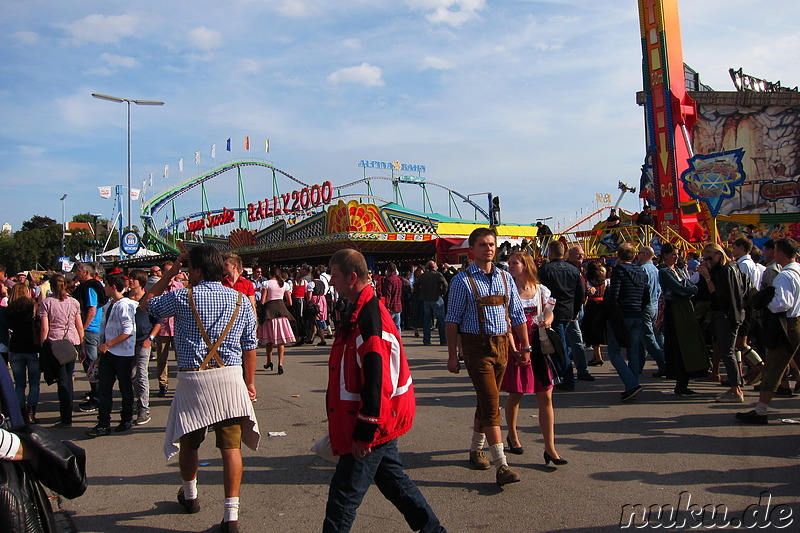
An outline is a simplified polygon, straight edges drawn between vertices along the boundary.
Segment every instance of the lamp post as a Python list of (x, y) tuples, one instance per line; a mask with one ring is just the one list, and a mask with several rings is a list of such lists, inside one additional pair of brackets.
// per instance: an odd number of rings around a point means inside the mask
[(65, 257), (65, 234), (66, 230), (65, 213), (65, 201), (67, 194), (65, 193), (60, 199), (62, 206), (62, 225), (61, 248), (61, 257)]
[[(92, 93), (92, 97), (103, 100), (114, 102), (127, 104), (127, 221), (129, 229), (132, 229), (131, 216), (132, 216), (131, 201), (131, 121), (130, 116), (131, 102), (138, 105), (157, 106), (161, 106), (165, 103), (160, 101), (130, 99), (107, 95), (96, 93)], [(120, 257), (122, 257), (122, 236), (121, 232), (119, 236), (120, 246)]]

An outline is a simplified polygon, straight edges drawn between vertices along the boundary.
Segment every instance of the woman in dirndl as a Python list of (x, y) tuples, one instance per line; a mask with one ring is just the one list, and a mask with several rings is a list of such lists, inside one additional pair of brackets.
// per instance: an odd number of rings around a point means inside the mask
[(664, 303), (664, 350), (667, 378), (676, 380), (674, 394), (681, 396), (690, 396), (697, 393), (688, 387), (689, 379), (707, 376), (709, 365), (708, 353), (703, 332), (697, 320), (691, 298), (698, 293), (699, 288), (690, 281), (688, 271), (678, 265), (680, 252), (672, 243), (665, 243), (662, 247), (663, 266), (659, 269), (659, 282), (661, 286)]
[[(517, 424), (520, 403), (524, 394), (536, 394), (539, 410), (540, 429), (544, 440), (544, 457), (546, 465), (551, 461), (558, 465), (568, 463), (556, 451), (554, 440), (554, 413), (552, 399), (552, 391), (555, 373), (549, 358), (542, 353), (538, 331), (539, 327), (549, 327), (552, 323), (555, 300), (551, 298), (551, 291), (538, 281), (538, 270), (530, 254), (515, 251), (508, 259), (508, 270), (516, 283), (524, 309), (528, 327), (528, 335), (532, 348), (530, 365), (518, 366), (511, 356), (500, 389), (509, 393), (505, 408), (508, 431), (507, 441), (510, 453), (521, 454), (525, 452), (518, 437)], [(520, 340), (514, 333), (517, 353), (522, 349)]]
[(287, 308), (286, 304), (292, 305), (292, 296), (290, 285), (284, 282), (279, 268), (273, 266), (270, 270), (270, 279), (264, 284), (261, 294), (261, 303), (265, 306), (264, 321), (258, 326), (257, 333), (260, 343), (266, 345), (266, 351), (267, 363), (263, 366), (267, 370), (273, 369), (272, 354), (273, 346), (277, 347), (278, 363), (277, 374), (284, 374), (283, 364), (285, 345), (296, 342), (290, 321), (295, 319)]

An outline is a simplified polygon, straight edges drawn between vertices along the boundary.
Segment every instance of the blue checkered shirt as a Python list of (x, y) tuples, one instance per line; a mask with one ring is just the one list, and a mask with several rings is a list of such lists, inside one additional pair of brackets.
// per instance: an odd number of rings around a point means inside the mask
[[(147, 311), (156, 318), (160, 319), (175, 316), (174, 339), (178, 365), (180, 369), (198, 368), (208, 353), (208, 349), (196, 324), (188, 299), (188, 289), (178, 289), (150, 299), (147, 305)], [(218, 339), (231, 317), (239, 294), (237, 291), (223, 286), (220, 282), (207, 282), (203, 281), (193, 288), (193, 297), (203, 324), (212, 343)], [(247, 298), (243, 298), (239, 313), (231, 328), (217, 351), (225, 365), (242, 365), (242, 351), (256, 349), (258, 344), (256, 333), (256, 317)], [(214, 366), (216, 361), (212, 358), (209, 365)]]
[[(450, 285), (446, 318), (446, 322), (458, 323), (460, 332), (476, 334), (481, 334), (474, 291), (466, 273), (462, 271), (453, 278)], [(509, 273), (492, 265), (491, 286), (488, 275), (474, 264), (469, 266), (467, 270), (473, 277), (480, 296), (501, 295), (506, 294), (506, 288), (500, 276), (506, 277), (510, 299), (509, 304), (509, 312), (512, 326), (526, 322), (523, 306), (515, 283)], [(496, 306), (484, 306), (486, 317), (484, 334), (500, 335), (508, 332), (505, 308), (503, 304)]]

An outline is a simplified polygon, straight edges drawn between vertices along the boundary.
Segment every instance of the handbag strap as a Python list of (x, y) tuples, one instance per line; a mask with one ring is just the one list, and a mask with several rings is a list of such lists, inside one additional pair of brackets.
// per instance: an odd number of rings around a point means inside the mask
[(209, 350), (207, 355), (200, 366), (200, 370), (206, 370), (212, 357), (215, 359), (219, 367), (224, 367), (225, 365), (218, 353), (218, 349), (221, 344), (229, 332), (239, 312), (242, 302), (242, 293), (237, 291), (238, 296), (234, 311), (225, 328), (215, 343), (212, 343), (206, 330), (203, 325), (193, 298), (193, 287), (188, 288), (188, 299), (197, 326)]

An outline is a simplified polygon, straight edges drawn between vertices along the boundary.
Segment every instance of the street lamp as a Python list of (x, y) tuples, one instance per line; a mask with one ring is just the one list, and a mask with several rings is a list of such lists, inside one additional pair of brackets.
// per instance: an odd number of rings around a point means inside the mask
[(60, 199), (62, 206), (62, 226), (61, 249), (61, 257), (65, 257), (65, 234), (66, 230), (65, 213), (65, 201), (67, 194), (65, 193)]
[[(127, 217), (128, 227), (132, 230), (131, 215), (132, 217), (131, 200), (131, 133), (130, 104), (134, 103), (138, 105), (157, 106), (162, 106), (165, 102), (158, 101), (130, 99), (107, 95), (96, 93), (92, 93), (92, 97), (103, 100), (114, 102), (127, 104), (127, 187), (128, 191), (127, 196)], [(120, 231), (119, 239), (120, 243), (120, 256), (122, 256), (122, 231)]]

